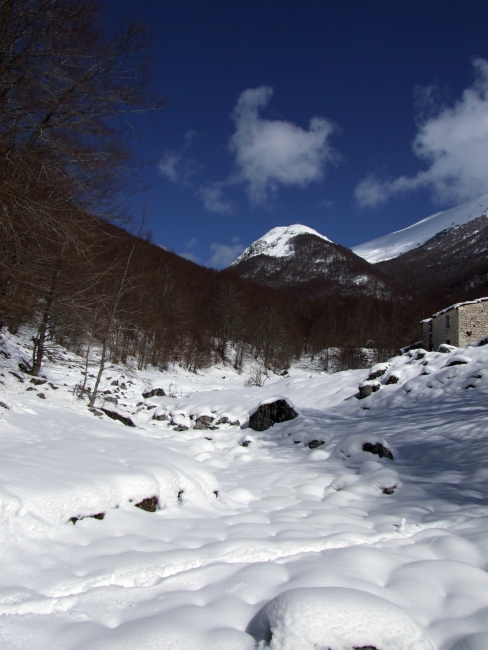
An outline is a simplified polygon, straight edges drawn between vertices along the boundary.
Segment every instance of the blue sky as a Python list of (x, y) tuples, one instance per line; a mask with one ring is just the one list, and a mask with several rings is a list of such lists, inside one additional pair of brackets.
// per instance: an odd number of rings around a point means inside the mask
[(302, 223), (349, 247), (404, 227), (431, 214), (488, 192), (488, 5), (487, 1), (387, 0), (138, 0), (107, 0), (107, 21), (133, 16), (148, 24), (154, 36), (153, 59), (154, 89), (173, 100), (165, 110), (133, 122), (138, 132), (133, 144), (142, 157), (152, 161), (143, 172), (148, 183), (154, 241), (205, 265), (225, 267), (241, 250), (274, 226)]

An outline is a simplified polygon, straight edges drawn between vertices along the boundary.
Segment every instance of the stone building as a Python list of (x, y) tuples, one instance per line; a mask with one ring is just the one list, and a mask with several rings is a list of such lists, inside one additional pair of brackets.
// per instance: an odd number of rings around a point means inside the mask
[(422, 321), (422, 327), (423, 347), (427, 350), (436, 350), (442, 344), (448, 344), (458, 347), (463, 347), (488, 335), (488, 296), (475, 300), (456, 304), (438, 312), (431, 317)]

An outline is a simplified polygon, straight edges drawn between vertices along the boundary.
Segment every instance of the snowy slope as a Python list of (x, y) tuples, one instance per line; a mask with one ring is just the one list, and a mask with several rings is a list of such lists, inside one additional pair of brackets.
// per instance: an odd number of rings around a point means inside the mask
[(488, 210), (488, 194), (469, 202), (445, 211), (436, 213), (404, 229), (389, 234), (354, 247), (353, 252), (362, 257), (371, 263), (376, 263), (397, 257), (421, 245), (438, 233), (447, 229), (465, 224), (474, 219), (486, 214)]
[(314, 235), (330, 243), (330, 240), (313, 229), (303, 225), (297, 224), (287, 227), (278, 227), (274, 228), (257, 240), (240, 255), (232, 265), (237, 265), (238, 263), (258, 255), (265, 255), (273, 257), (287, 257), (293, 254), (293, 248), (289, 241), (298, 235), (308, 234)]
[[(387, 650), (486, 650), (488, 643), (488, 452), (487, 440), (488, 344), (460, 349), (444, 346), (440, 352), (413, 351), (372, 368), (329, 375), (310, 369), (292, 369), (290, 378), (272, 377), (260, 388), (245, 388), (246, 377), (220, 365), (197, 375), (174, 369), (164, 373), (127, 366), (110, 366), (103, 385), (105, 404), (133, 418), (134, 428), (93, 413), (72, 392), (82, 375), (83, 359), (58, 348), (44, 368), (40, 385), (17, 369), (30, 338), (0, 337), (0, 649), (11, 650), (292, 650), (371, 648)], [(249, 415), (258, 403), (281, 395), (295, 404), (299, 417), (259, 433), (246, 428)], [(147, 513), (134, 504), (156, 495), (161, 508)], [(195, 429), (197, 416), (213, 416), (217, 429)], [(394, 460), (362, 450), (365, 443), (389, 449)], [(142, 398), (145, 389), (163, 387), (169, 396)], [(378, 389), (365, 399), (358, 399), (358, 384)]]

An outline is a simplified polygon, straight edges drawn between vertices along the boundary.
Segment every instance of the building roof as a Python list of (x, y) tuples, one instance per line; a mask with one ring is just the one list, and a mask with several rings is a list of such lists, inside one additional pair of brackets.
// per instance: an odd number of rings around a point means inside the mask
[(484, 297), (474, 300), (457, 303), (446, 308), (434, 314), (431, 318), (424, 320), (420, 322), (427, 322), (449, 311), (466, 305), (479, 303), (483, 302), (488, 301), (488, 297)]

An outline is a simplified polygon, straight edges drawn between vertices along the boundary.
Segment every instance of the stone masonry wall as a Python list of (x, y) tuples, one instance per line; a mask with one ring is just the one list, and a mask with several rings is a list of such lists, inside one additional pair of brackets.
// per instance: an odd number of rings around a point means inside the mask
[(430, 329), (431, 325), (431, 322), (432, 321), (428, 320), (421, 323), (422, 327), (423, 348), (428, 351), (430, 350), (431, 342)]
[[(432, 336), (433, 350), (436, 351), (440, 344), (449, 342), (450, 345), (459, 346), (459, 318), (458, 316), (459, 308), (454, 308), (432, 319)], [(449, 320), (449, 325), (446, 324)]]
[(463, 305), (458, 308), (459, 314), (459, 341), (456, 345), (463, 347), (478, 340), (488, 334), (488, 301), (479, 303)]

